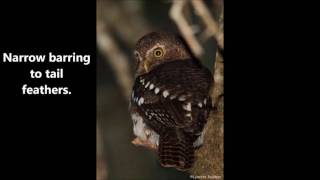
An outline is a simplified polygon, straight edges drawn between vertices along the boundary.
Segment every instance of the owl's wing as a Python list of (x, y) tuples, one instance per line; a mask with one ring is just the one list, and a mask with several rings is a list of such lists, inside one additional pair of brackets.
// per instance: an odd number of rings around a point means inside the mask
[(133, 90), (132, 99), (140, 113), (145, 119), (147, 124), (160, 134), (168, 128), (182, 128), (188, 131), (197, 133), (201, 131), (205, 123), (211, 107), (211, 100), (208, 95), (212, 82), (212, 76), (210, 71), (198, 64), (192, 60), (178, 60), (160, 65), (147, 74), (137, 77)]

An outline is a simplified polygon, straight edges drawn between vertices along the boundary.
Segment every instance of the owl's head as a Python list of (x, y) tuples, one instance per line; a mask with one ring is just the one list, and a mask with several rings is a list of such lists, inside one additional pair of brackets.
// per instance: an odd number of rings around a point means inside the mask
[(147, 34), (140, 39), (138, 41), (135, 48), (134, 53), (135, 58), (137, 63), (136, 71), (136, 75), (144, 74), (149, 72), (158, 65), (171, 61), (178, 60), (182, 60), (191, 59), (192, 55), (183, 40), (183, 39), (176, 35), (171, 33), (165, 33), (153, 32), (148, 34)]

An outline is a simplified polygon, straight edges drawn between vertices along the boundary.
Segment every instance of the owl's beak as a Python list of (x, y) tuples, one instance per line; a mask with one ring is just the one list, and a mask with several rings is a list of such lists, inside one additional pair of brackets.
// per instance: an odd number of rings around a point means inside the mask
[(149, 67), (148, 62), (146, 60), (143, 65), (144, 68), (147, 73), (149, 69)]

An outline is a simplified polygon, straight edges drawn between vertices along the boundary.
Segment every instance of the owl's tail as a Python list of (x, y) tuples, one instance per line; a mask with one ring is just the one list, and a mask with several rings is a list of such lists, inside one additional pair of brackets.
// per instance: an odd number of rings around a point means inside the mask
[(185, 171), (191, 168), (193, 164), (194, 160), (194, 151), (192, 139), (182, 132), (175, 130), (171, 130), (164, 134), (165, 135), (160, 136), (160, 140), (159, 144), (158, 153), (161, 165), (165, 167), (173, 167), (181, 171)]

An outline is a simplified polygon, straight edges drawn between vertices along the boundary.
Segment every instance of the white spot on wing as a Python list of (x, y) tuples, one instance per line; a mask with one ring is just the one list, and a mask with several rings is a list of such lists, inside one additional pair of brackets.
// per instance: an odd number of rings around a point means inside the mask
[(170, 98), (171, 100), (176, 98), (176, 95), (171, 95)]
[(203, 102), (204, 104), (205, 106), (207, 102), (207, 101), (206, 97)]
[(201, 109), (202, 108), (202, 104), (203, 103), (199, 102), (198, 105)]
[(140, 81), (142, 84), (143, 86), (145, 81), (144, 79), (140, 79)]
[(183, 105), (183, 109), (187, 111), (191, 111), (191, 103), (190, 102), (186, 104), (188, 105)]
[(139, 106), (143, 104), (144, 103), (144, 99), (145, 98), (141, 97), (138, 102), (138, 104)]
[(149, 80), (145, 86), (145, 88), (149, 88), (148, 87), (150, 83)]
[(159, 88), (155, 88), (154, 92), (156, 93), (154, 94), (158, 94), (160, 90)]
[(187, 113), (186, 116), (187, 117), (191, 117), (191, 113)]
[(149, 89), (150, 90), (152, 90), (154, 88), (154, 84), (150, 84)]
[(163, 97), (166, 98), (169, 94), (170, 93), (166, 90), (164, 91), (163, 92)]

